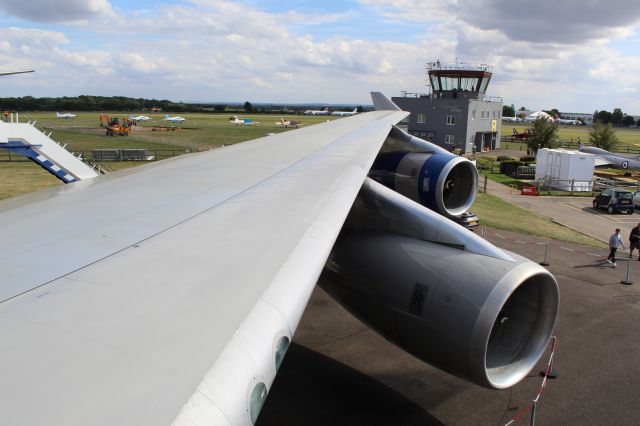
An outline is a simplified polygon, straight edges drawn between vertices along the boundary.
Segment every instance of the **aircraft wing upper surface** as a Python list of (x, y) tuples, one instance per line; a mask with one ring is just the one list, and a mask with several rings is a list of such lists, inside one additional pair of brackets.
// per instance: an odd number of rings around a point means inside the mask
[(292, 336), (327, 257), (369, 169), (392, 126), (408, 114), (400, 111), (376, 111), (203, 153), (186, 156), (21, 197), (0, 204), (0, 409), (3, 425), (46, 425), (249, 424), (275, 376), (279, 356)]

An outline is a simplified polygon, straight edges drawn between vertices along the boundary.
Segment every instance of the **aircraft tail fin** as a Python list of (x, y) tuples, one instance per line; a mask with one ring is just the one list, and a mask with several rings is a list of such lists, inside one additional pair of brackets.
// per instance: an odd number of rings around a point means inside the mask
[(395, 103), (393, 103), (390, 99), (380, 92), (371, 92), (371, 95), (375, 110), (389, 110), (402, 111)]

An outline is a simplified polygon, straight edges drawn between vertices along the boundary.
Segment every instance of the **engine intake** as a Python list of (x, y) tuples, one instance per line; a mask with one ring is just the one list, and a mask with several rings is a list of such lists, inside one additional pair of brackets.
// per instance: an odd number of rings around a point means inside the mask
[(447, 217), (459, 216), (468, 210), (474, 202), (477, 193), (478, 177), (474, 164), (465, 158), (456, 156), (433, 144), (407, 134), (399, 129), (393, 128), (381, 152), (376, 159), (368, 176), (389, 188)]

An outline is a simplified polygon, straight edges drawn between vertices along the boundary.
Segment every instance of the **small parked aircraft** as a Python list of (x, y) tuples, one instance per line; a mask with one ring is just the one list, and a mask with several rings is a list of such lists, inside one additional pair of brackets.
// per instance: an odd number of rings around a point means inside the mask
[(298, 121), (290, 120), (286, 120), (283, 118), (281, 118), (280, 121), (276, 122), (275, 124), (286, 128), (291, 127), (297, 128), (302, 125), (302, 123)]
[(137, 116), (131, 115), (129, 116), (129, 120), (133, 121), (135, 123), (142, 121), (147, 121), (151, 120), (151, 117), (146, 116), (142, 115)]
[(307, 110), (303, 112), (303, 114), (308, 115), (329, 115), (329, 109), (327, 108), (322, 109), (324, 110)]
[(172, 117), (168, 114), (165, 114), (165, 118), (162, 120), (166, 121), (170, 121), (174, 123), (181, 123), (185, 121), (187, 119), (179, 116)]
[(62, 113), (57, 112), (56, 115), (57, 118), (68, 119), (72, 119), (76, 117), (76, 115), (71, 113)]
[(331, 115), (342, 116), (350, 116), (354, 115), (358, 113), (357, 108), (353, 108), (355, 109), (352, 111), (335, 111), (331, 112)]
[(259, 124), (259, 122), (255, 122), (251, 119), (247, 118), (241, 119), (236, 116), (233, 116), (229, 118), (229, 120), (230, 124), (241, 125), (250, 125)]
[(524, 132), (518, 132), (516, 128), (513, 128), (513, 138), (517, 139), (518, 140), (525, 140), (533, 136), (533, 133), (529, 130), (528, 130)]

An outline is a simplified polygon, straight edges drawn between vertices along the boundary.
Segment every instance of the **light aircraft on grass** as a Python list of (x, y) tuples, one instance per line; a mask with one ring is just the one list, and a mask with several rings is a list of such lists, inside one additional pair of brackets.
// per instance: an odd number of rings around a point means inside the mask
[(135, 115), (130, 115), (129, 118), (129, 120), (133, 121), (135, 123), (143, 121), (141, 122), (143, 122), (151, 120), (153, 118), (144, 115), (134, 116)]
[(292, 120), (285, 120), (284, 118), (280, 118), (279, 122), (274, 123), (278, 126), (285, 127), (285, 128), (292, 127), (297, 128), (302, 125), (302, 123), (298, 121)]
[(0, 203), (0, 409), (3, 424), (52, 426), (97, 424), (254, 425), (317, 281), (344, 306), (388, 339), (423, 361), (488, 388), (506, 389), (523, 379), (545, 353), (552, 336), (559, 306), (558, 286), (552, 274), (534, 262), (497, 247), (447, 218), (463, 214), (474, 201), (479, 179), (473, 163), (394, 127), (408, 115), (380, 93), (373, 93), (375, 111), (149, 165), (54, 188)]
[(76, 115), (71, 113), (62, 113), (57, 112), (56, 115), (57, 118), (68, 119), (72, 119), (76, 117)]
[(251, 119), (247, 118), (241, 119), (236, 116), (233, 116), (229, 118), (229, 120), (230, 124), (241, 125), (250, 125), (259, 124), (259, 122), (255, 122)]
[(358, 113), (357, 108), (353, 108), (355, 109), (352, 111), (335, 111), (331, 112), (331, 115), (340, 116), (350, 116), (354, 115)]
[(303, 112), (303, 114), (308, 115), (327, 115), (329, 114), (329, 110), (330, 109), (326, 108), (322, 110), (307, 110)]
[(167, 121), (169, 121), (175, 123), (181, 123), (185, 121), (187, 119), (180, 116), (171, 117), (169, 114), (165, 114), (165, 118), (162, 120)]

